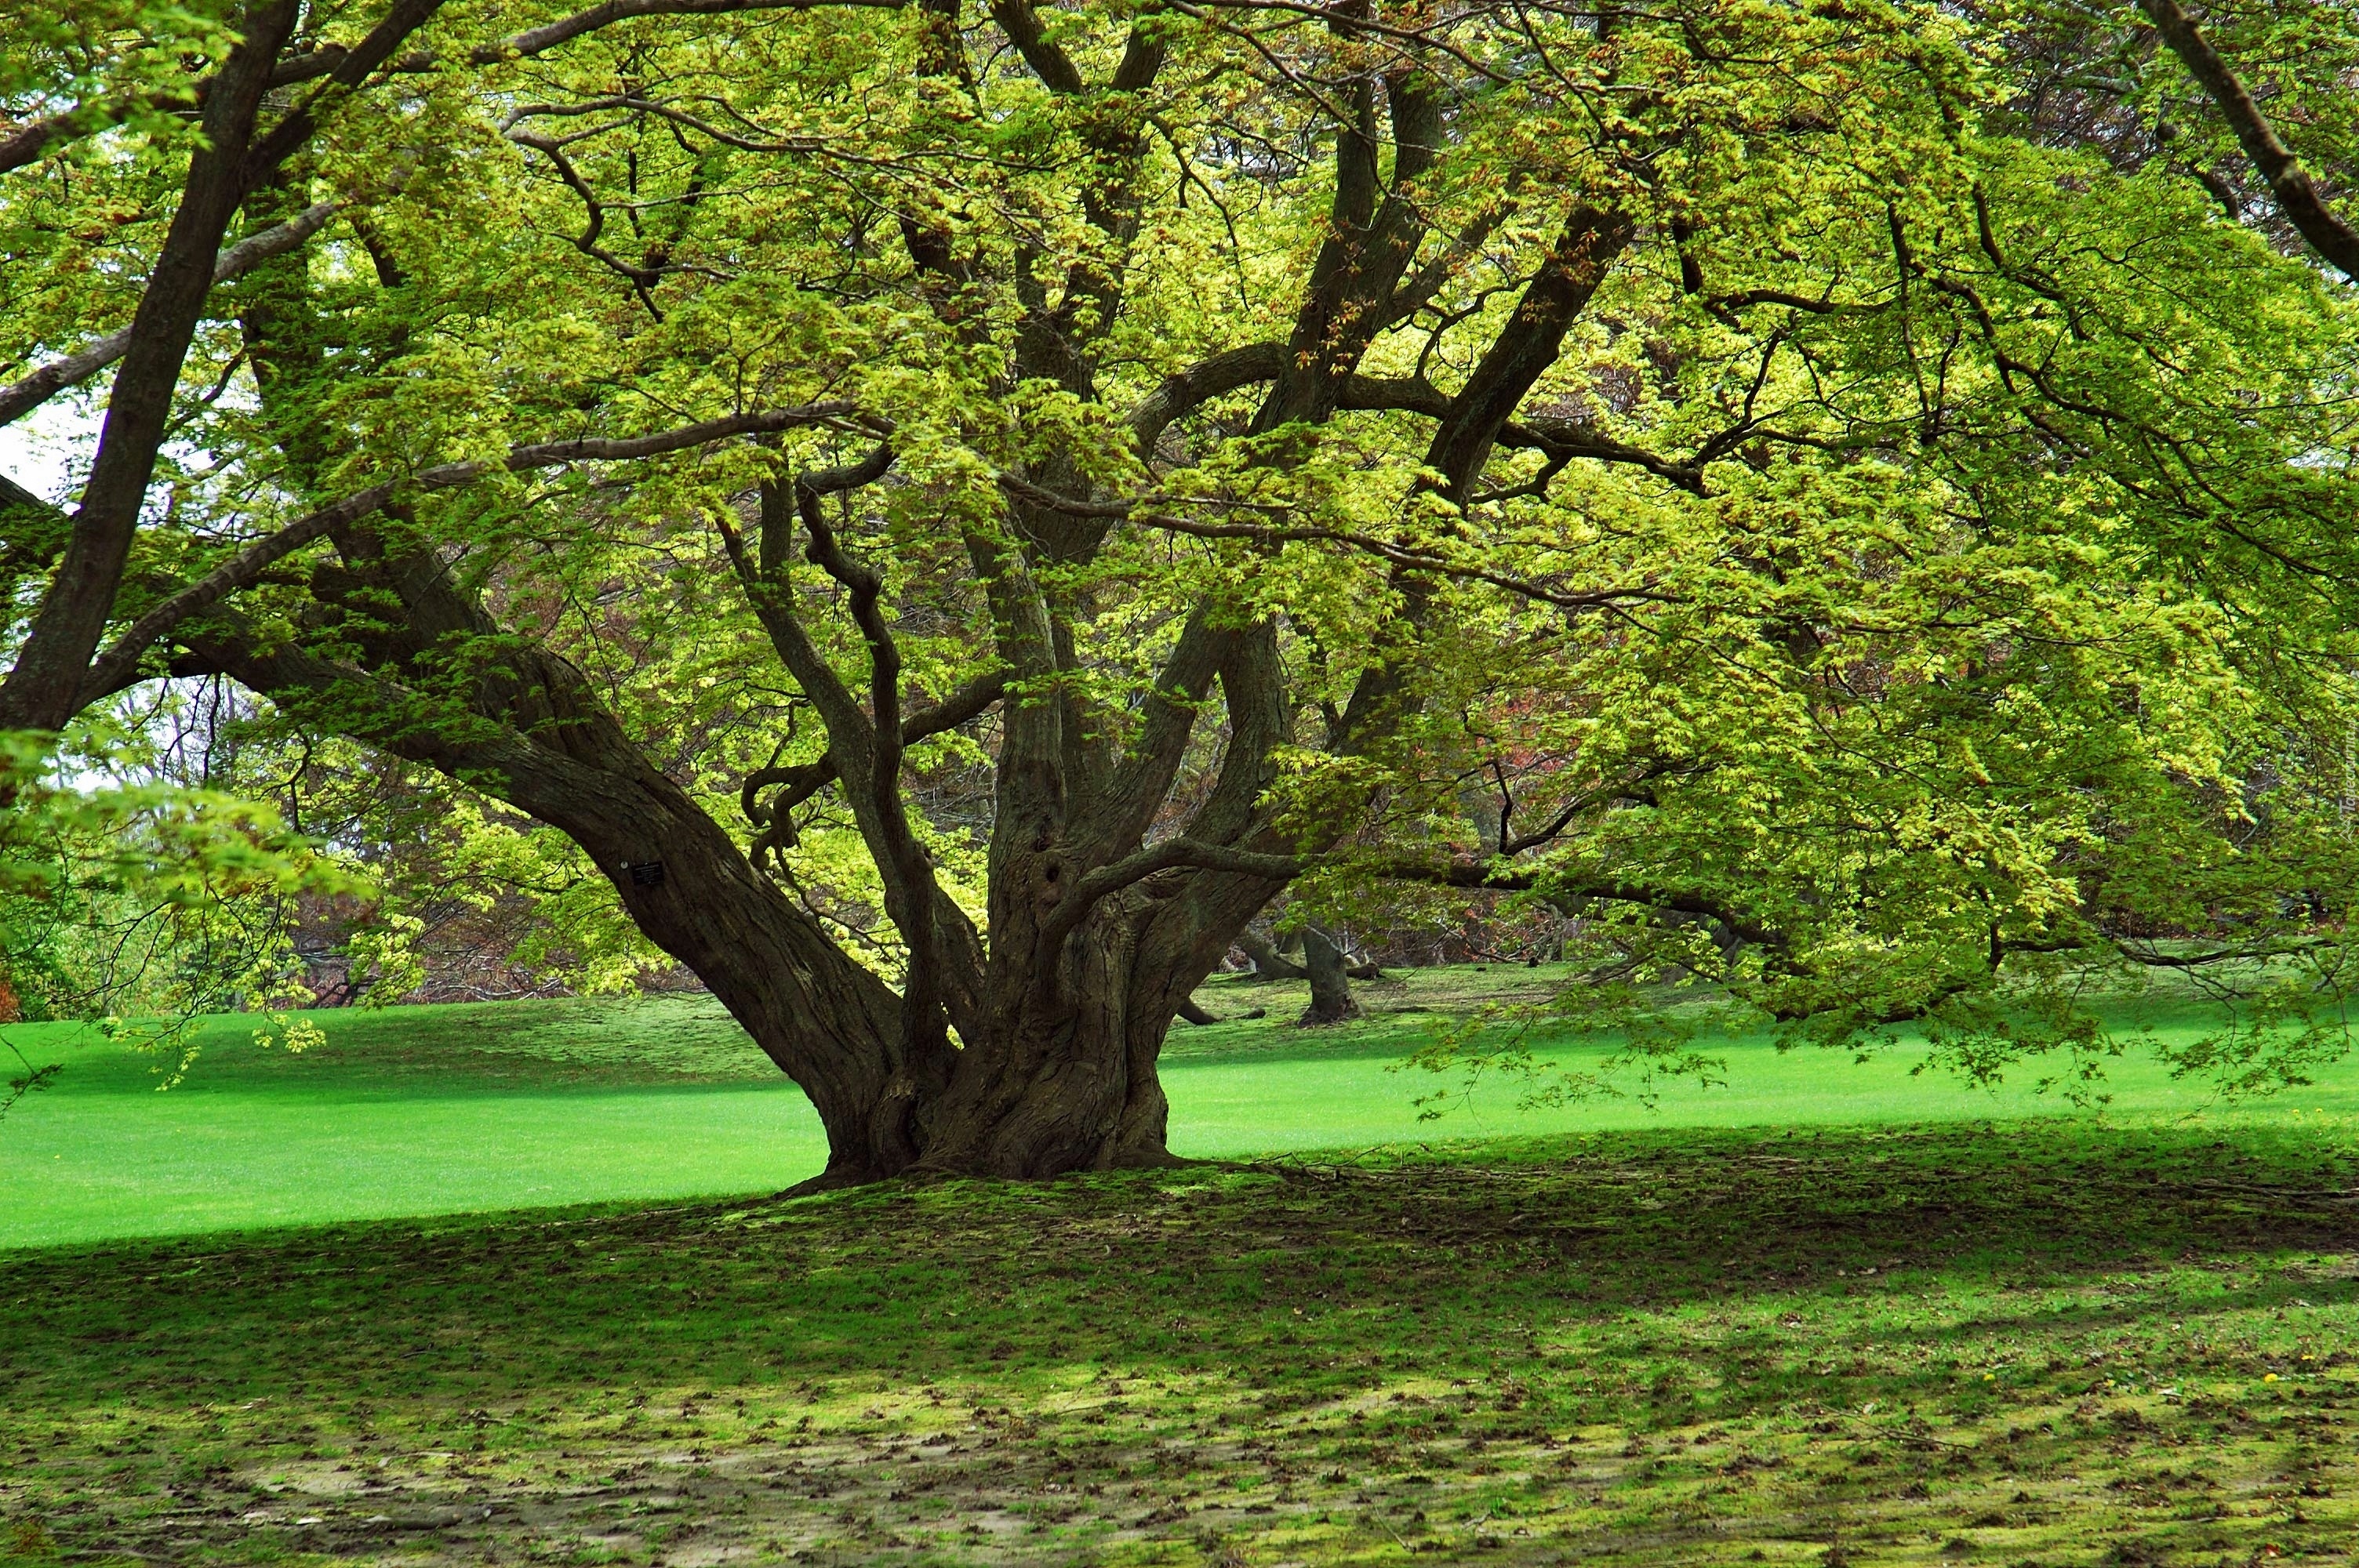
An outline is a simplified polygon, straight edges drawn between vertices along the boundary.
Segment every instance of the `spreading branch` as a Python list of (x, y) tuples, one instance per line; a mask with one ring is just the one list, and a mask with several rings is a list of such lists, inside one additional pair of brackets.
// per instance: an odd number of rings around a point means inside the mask
[(2335, 212), (2238, 76), (2177, 0), (2140, 0), (2141, 7), (2177, 57), (2213, 102), (2273, 192), (2283, 214), (2322, 257), (2351, 277), (2359, 280), (2359, 234)]
[[(1130, 420), (1135, 447), (1142, 458), (1150, 458), (1167, 427), (1211, 399), (1246, 385), (1275, 380), (1285, 370), (1288, 351), (1284, 343), (1262, 342), (1225, 351), (1167, 378), (1133, 410)], [(1501, 446), (1538, 451), (1551, 460), (1580, 459), (1640, 468), (1694, 495), (1706, 494), (1703, 469), (1697, 460), (1669, 458), (1603, 436), (1586, 424), (1560, 417), (1539, 416), (1502, 424), (1496, 439)], [(1449, 417), (1453, 399), (1423, 377), (1380, 377), (1354, 374), (1343, 380), (1336, 398), (1339, 409), (1365, 412), (1404, 412), (1437, 419)]]
[[(389, 73), (417, 74), (435, 71), (457, 63), (482, 66), (536, 57), (571, 40), (621, 22), (656, 16), (710, 16), (783, 10), (811, 10), (835, 7), (902, 9), (907, 0), (611, 0), (501, 39), (473, 46), (458, 56), (420, 49), (386, 61), (382, 68)], [(345, 64), (350, 50), (332, 45), (281, 61), (273, 78), (274, 86), (284, 86), (332, 74)]]
[(1173, 497), (1147, 495), (1126, 503), (1093, 503), (1064, 496), (1004, 472), (998, 481), (1009, 493), (1029, 503), (1078, 515), (1117, 518), (1164, 531), (1209, 539), (1236, 539), (1264, 545), (1318, 543), (1343, 545), (1386, 561), (1404, 570), (1486, 583), (1534, 600), (1570, 610), (1592, 610), (1620, 603), (1669, 601), (1669, 597), (1658, 589), (1636, 587), (1578, 590), (1557, 589), (1533, 579), (1451, 559), (1362, 533), (1309, 525), (1208, 521), (1141, 509)]
[(1169, 870), (1194, 869), (1238, 874), (1282, 883), (1300, 874), (1307, 863), (1298, 856), (1255, 851), (1180, 836), (1152, 846), (1087, 873), (1076, 881), (1042, 924), (1040, 946), (1048, 950), (1076, 928), (1097, 903), (1122, 889)]
[(260, 579), (272, 565), (305, 545), (382, 510), (400, 496), (462, 486), (497, 470), (521, 472), (581, 461), (624, 460), (662, 455), (747, 434), (761, 434), (842, 420), (852, 412), (848, 404), (824, 403), (798, 407), (735, 415), (634, 438), (590, 438), (516, 447), (504, 460), (455, 462), (423, 470), (404, 480), (380, 483), (318, 510), (254, 543), (144, 613), (92, 664), (82, 686), (86, 702), (132, 680), (143, 654), (183, 622)]
[(1697, 890), (1672, 888), (1619, 879), (1582, 879), (1551, 870), (1516, 868), (1497, 860), (1397, 857), (1374, 862), (1368, 869), (1384, 880), (1506, 892), (1538, 892), (1553, 903), (1563, 907), (1591, 902), (1631, 903), (1716, 921), (1739, 937), (1759, 946), (1782, 948), (1787, 943), (1783, 934), (1723, 900)]
[[(44, 365), (0, 391), (0, 427), (12, 423), (59, 393), (73, 387), (123, 357), (132, 341), (132, 329), (127, 326), (66, 356)], [(317, 203), (291, 219), (249, 236), (219, 254), (212, 278), (215, 287), (233, 280), (266, 261), (292, 252), (321, 230), (345, 205), (343, 201), (332, 200)]]

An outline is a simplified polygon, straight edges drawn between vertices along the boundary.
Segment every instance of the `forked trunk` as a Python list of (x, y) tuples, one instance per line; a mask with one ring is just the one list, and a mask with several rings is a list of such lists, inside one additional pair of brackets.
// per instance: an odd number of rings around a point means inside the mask
[(1169, 1022), (1114, 1016), (1119, 1011), (1092, 1004), (1022, 1036), (970, 1046), (962, 1053), (956, 1084), (933, 1110), (926, 1130), (923, 1168), (968, 1174), (1036, 1179), (1077, 1171), (1160, 1166), (1176, 1162), (1167, 1148), (1168, 1105), (1156, 1065)]
[[(974, 1007), (961, 1018), (961, 1047), (905, 1027), (905, 1002), (756, 870), (736, 841), (679, 785), (651, 766), (561, 664), (518, 657), (520, 698), (484, 706), (512, 711), (526, 700), (567, 720), (531, 741), (496, 730), (462, 745), (412, 733), (382, 737), (388, 748), (450, 773), (497, 783), (501, 798), (568, 833), (608, 875), (637, 928), (698, 977), (815, 1107), (829, 1139), (829, 1161), (814, 1189), (889, 1178), (913, 1169), (1019, 1178), (1166, 1163), (1167, 1104), (1155, 1067), (1174, 1012), (1271, 890), (1265, 886), (1192, 914), (1134, 888), (1103, 900), (1072, 929), (1044, 930), (1038, 916), (1051, 908), (1057, 877), (1035, 873), (1058, 857), (1032, 857), (999, 889), (1006, 915)], [(321, 662), (283, 646), (266, 653), (225, 643), (202, 645), (184, 668), (223, 671), (292, 702), (338, 678)]]
[(1115, 895), (1067, 935), (1013, 918), (995, 947), (975, 1038), (965, 1041), (946, 1092), (926, 1113), (921, 1164), (928, 1169), (1006, 1177), (1043, 1177), (1066, 1172), (1160, 1165), (1173, 1162), (1166, 1144), (1168, 1104), (1156, 1069), (1175, 1011), (1201, 977), (1201, 951), (1227, 946), (1223, 936), (1170, 946), (1149, 937), (1154, 914), (1136, 896)]
[[(675, 860), (658, 889), (615, 878), (641, 926), (693, 969), (779, 1066), (810, 1095), (829, 1137), (829, 1165), (805, 1190), (859, 1184), (915, 1170), (994, 1177), (1042, 1178), (1074, 1172), (1173, 1164), (1166, 1141), (1168, 1104), (1156, 1067), (1176, 1006), (1201, 976), (1177, 972), (1142, 954), (1127, 919), (1093, 920), (1065, 939), (1053, 964), (994, 975), (1001, 994), (987, 999), (988, 1029), (940, 1059), (898, 1064), (897, 1022), (865, 983), (842, 975), (833, 986), (795, 939), (801, 924), (774, 891), (722, 860), (691, 869)], [(812, 1046), (832, 1033), (832, 1050)]]

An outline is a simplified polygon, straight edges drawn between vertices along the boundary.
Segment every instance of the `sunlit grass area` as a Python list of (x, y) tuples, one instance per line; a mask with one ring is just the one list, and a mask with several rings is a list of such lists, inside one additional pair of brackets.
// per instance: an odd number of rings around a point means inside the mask
[[(327, 1043), (298, 1055), (254, 1044), (255, 1018), (207, 1020), (187, 1076), (165, 1090), (161, 1062), (68, 1025), (14, 1026), (5, 1033), (34, 1061), (65, 1065), (53, 1087), (24, 1100), (0, 1127), (0, 1247), (418, 1215), (778, 1192), (821, 1167), (825, 1143), (809, 1106), (709, 997), (676, 996), (313, 1013)], [(1219, 979), (1199, 994), (1222, 1024), (1176, 1027), (1166, 1066), (1175, 1150), (1196, 1158), (1236, 1159), (1293, 1151), (1414, 1147), (1489, 1138), (1626, 1129), (1901, 1123), (2086, 1114), (2038, 1083), (2054, 1067), (2027, 1063), (1997, 1092), (1967, 1089), (1943, 1073), (1913, 1073), (1923, 1052), (1905, 1043), (1860, 1064), (1847, 1051), (1777, 1051), (1765, 1035), (1711, 1044), (1726, 1063), (1716, 1084), (1671, 1079), (1640, 1094), (1533, 1108), (1527, 1081), (1401, 1069), (1402, 1059), (1472, 1009), (1538, 998), (1555, 971), (1468, 966), (1411, 971), (1357, 989), (1370, 1016), (1351, 1025), (1299, 1030), (1303, 988)], [(2108, 1065), (2106, 1114), (2118, 1121), (2200, 1117), (2213, 1124), (2297, 1125), (2359, 1117), (2359, 1060), (2341, 1063), (2315, 1085), (2254, 1106), (2218, 1103), (2202, 1085), (2176, 1080), (2137, 1044)], [(2182, 1001), (2115, 1010), (2122, 1034), (2192, 1035), (2216, 1020)], [(1594, 1058), (1598, 1045), (1566, 1044), (1541, 1055), (1571, 1065)]]

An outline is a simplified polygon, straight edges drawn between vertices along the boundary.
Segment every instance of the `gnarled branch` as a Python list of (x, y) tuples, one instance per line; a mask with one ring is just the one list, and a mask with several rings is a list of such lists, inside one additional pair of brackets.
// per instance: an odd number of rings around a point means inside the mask
[[(839, 776), (839, 766), (832, 754), (811, 762), (755, 771), (741, 784), (741, 806), (748, 820), (760, 828), (771, 826)], [(1002, 699), (1006, 687), (1005, 674), (996, 670), (964, 683), (938, 703), (904, 719), (900, 741), (904, 750), (935, 735), (963, 727)], [(766, 805), (758, 799), (759, 791), (780, 785), (779, 794)]]
[(1260, 852), (1180, 837), (1162, 841), (1088, 873), (1075, 882), (1041, 924), (1040, 947), (1049, 951), (1076, 927), (1096, 903), (1117, 891), (1166, 871), (1189, 868), (1234, 873), (1282, 882), (1300, 874), (1307, 862), (1298, 856)]

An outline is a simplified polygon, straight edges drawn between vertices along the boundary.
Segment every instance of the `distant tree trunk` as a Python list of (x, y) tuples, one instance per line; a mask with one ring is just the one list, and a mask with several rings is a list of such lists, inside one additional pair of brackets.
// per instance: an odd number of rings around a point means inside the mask
[(1305, 1025), (1333, 1023), (1358, 1017), (1362, 1012), (1351, 991), (1343, 951), (1326, 932), (1316, 926), (1304, 926), (1303, 940), (1307, 968), (1311, 986), (1311, 1001), (1299, 1022)]
[(1295, 979), (1304, 978), (1308, 971), (1281, 956), (1271, 942), (1248, 929), (1240, 933), (1233, 944), (1254, 963), (1254, 978), (1258, 980)]
[(1176, 1016), (1188, 1023), (1200, 1026), (1218, 1023), (1220, 1020), (1190, 1000), (1180, 1001), (1175, 1011)]

